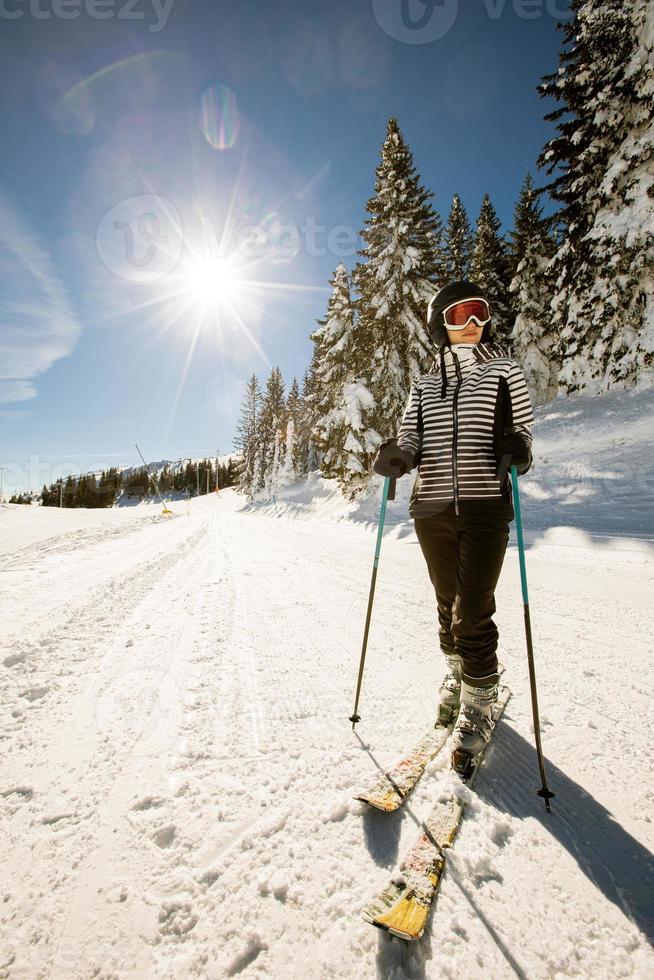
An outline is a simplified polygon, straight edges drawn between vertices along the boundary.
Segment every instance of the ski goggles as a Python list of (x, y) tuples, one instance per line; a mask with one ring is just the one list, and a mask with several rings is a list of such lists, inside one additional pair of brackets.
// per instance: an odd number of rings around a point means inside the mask
[(443, 319), (445, 326), (449, 329), (457, 330), (465, 328), (471, 320), (475, 320), (478, 326), (482, 327), (490, 321), (491, 317), (490, 309), (487, 301), (482, 298), (472, 298), (452, 303), (443, 310)]

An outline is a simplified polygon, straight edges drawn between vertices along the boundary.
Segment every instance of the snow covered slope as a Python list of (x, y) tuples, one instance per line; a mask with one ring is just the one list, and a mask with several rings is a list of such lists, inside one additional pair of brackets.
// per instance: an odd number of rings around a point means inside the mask
[[(536, 409), (533, 430), (534, 464), (519, 483), (526, 531), (544, 532), (555, 527), (575, 528), (593, 535), (620, 534), (654, 539), (654, 391), (653, 387), (610, 392), (601, 396), (583, 395), (560, 397)], [(368, 496), (356, 503), (345, 504), (337, 489), (336, 481), (326, 481), (313, 474), (307, 482), (277, 493), (275, 505), (258, 504), (265, 512), (310, 518), (348, 520), (376, 523), (378, 519), (381, 479), (376, 482)], [(397, 482), (397, 501), (388, 508), (387, 524), (412, 524), (408, 517), (408, 502), (413, 482), (413, 474)]]
[(513, 694), (455, 847), (429, 931), (411, 947), (363, 923), (359, 913), (388, 878), (433, 803), (451, 785), (443, 757), (432, 764), (404, 811), (390, 816), (367, 810), (351, 796), (414, 741), (433, 718), (436, 688), (443, 671), (435, 637), (434, 598), (402, 500), (391, 506), (391, 524), (384, 540), (357, 734), (349, 725), (374, 547), (375, 499), (347, 506), (320, 480), (313, 504), (298, 490), (267, 506), (247, 506), (232, 490), (173, 506), (175, 516), (161, 519), (156, 505), (94, 512), (12, 507), (0, 508), (0, 739), (0, 838), (3, 850), (0, 913), (0, 978), (221, 978), (229, 976), (287, 978), (644, 978), (654, 975), (652, 911), (651, 644), (654, 571), (651, 533), (652, 397), (621, 393), (587, 403), (578, 398), (541, 409), (534, 431), (538, 463), (521, 484), (529, 547), (527, 563), (548, 772), (557, 796), (550, 817), (537, 797), (517, 552), (511, 542), (497, 592), (501, 655)]

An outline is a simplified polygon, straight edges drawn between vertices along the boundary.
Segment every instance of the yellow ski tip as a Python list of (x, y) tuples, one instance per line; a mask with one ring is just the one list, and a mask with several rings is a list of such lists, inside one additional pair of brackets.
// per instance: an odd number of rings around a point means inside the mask
[(359, 795), (353, 798), (383, 812), (392, 812), (398, 809), (402, 804), (402, 799), (395, 793), (389, 793), (388, 796), (371, 798), (365, 795)]
[(411, 892), (400, 899), (390, 911), (374, 919), (374, 924), (385, 929), (394, 935), (405, 940), (414, 941), (422, 937), (428, 919), (429, 911), (423, 904), (416, 901)]

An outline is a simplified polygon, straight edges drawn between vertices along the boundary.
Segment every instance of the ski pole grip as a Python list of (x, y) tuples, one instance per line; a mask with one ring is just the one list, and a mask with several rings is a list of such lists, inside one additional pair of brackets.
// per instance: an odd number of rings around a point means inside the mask
[(392, 501), (395, 500), (396, 490), (396, 485), (397, 481), (395, 477), (390, 478), (388, 494), (387, 499)]
[(499, 481), (501, 486), (503, 485), (507, 475), (512, 457), (511, 454), (505, 454), (502, 458), (500, 465), (497, 472), (497, 478)]

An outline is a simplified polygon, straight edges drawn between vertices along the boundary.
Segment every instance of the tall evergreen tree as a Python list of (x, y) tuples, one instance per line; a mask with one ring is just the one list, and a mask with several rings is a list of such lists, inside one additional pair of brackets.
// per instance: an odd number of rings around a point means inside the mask
[(531, 175), (527, 173), (516, 205), (513, 230), (510, 234), (510, 267), (513, 274), (511, 285), (514, 306), (517, 312), (511, 336), (513, 355), (523, 370), (533, 405), (541, 405), (556, 396), (559, 365), (555, 357), (556, 335), (551, 326), (551, 305), (554, 287), (551, 260), (557, 246), (550, 229), (551, 222), (545, 218)]
[(223, 485), (227, 487), (233, 486), (236, 481), (237, 469), (237, 465), (233, 457), (230, 457), (227, 463), (224, 483)]
[(488, 194), (484, 194), (480, 211), (477, 221), (470, 271), (472, 281), (480, 286), (491, 303), (493, 331), (496, 340), (511, 354), (512, 350), (510, 335), (513, 324), (511, 305), (508, 254), (506, 243), (500, 234), (501, 223)]
[(301, 428), (302, 420), (302, 400), (300, 396), (300, 388), (297, 378), (293, 378), (286, 402), (286, 431), (284, 437), (284, 454), (281, 466), (280, 477), (280, 485), (287, 486), (295, 481), (301, 472), (302, 465), (300, 448), (298, 442), (298, 434)]
[(444, 233), (444, 253), (446, 265), (446, 281), (451, 281), (468, 279), (470, 274), (470, 266), (473, 243), (473, 237), (467, 212), (459, 196), (455, 194), (453, 199)]
[(295, 461), (295, 428), (296, 424), (293, 417), (287, 413), (287, 421), (286, 430), (284, 438), (284, 455), (280, 465), (279, 482), (279, 486), (287, 486), (293, 483), (297, 478), (297, 473)]
[(316, 469), (319, 465), (319, 454), (314, 441), (313, 432), (317, 421), (316, 402), (317, 390), (315, 380), (315, 373), (319, 358), (318, 344), (314, 341), (314, 346), (311, 364), (305, 373), (298, 408), (298, 419), (295, 434), (295, 442), (297, 458), (296, 470), (300, 476)]
[(553, 321), (558, 333), (559, 383), (569, 393), (588, 386), (599, 391), (652, 378), (654, 339), (654, 299), (651, 292), (654, 273), (654, 195), (652, 191), (652, 164), (654, 149), (651, 3), (647, 0), (572, 0), (573, 20), (561, 26), (565, 38), (558, 72), (545, 77), (540, 88), (541, 95), (554, 98), (560, 105), (545, 118), (557, 123), (558, 134), (546, 146), (538, 162), (554, 177), (548, 188), (562, 206), (561, 215), (565, 235), (554, 261), (556, 292), (553, 304)]
[(275, 446), (276, 434), (285, 428), (285, 385), (281, 372), (278, 367), (273, 367), (267, 381), (266, 388), (262, 398), (258, 427), (258, 449), (257, 454), (258, 468), (253, 487), (254, 492), (259, 492), (265, 488), (270, 492), (272, 473), (275, 454)]
[(364, 378), (356, 378), (355, 369), (359, 358), (357, 328), (347, 272), (342, 262), (336, 269), (330, 283), (332, 289), (326, 316), (318, 321), (318, 330), (311, 335), (318, 353), (313, 368), (315, 422), (313, 432), (314, 442), (319, 451), (321, 472), (326, 478), (338, 478), (344, 486), (356, 475), (357, 479), (363, 472), (359, 456), (370, 451), (378, 444), (377, 433), (366, 432), (365, 422), (356, 393), (360, 393), (369, 409), (374, 404)]
[(259, 420), (262, 397), (257, 376), (253, 373), (247, 384), (244, 398), (242, 403), (240, 420), (238, 424), (233, 446), (241, 453), (241, 461), (239, 479), (239, 487), (248, 494), (253, 493), (259, 446)]
[(278, 491), (283, 484), (283, 462), (285, 450), (284, 438), (281, 427), (277, 427), (274, 435), (272, 459), (266, 470), (265, 479), (265, 488), (269, 498), (273, 497)]
[(76, 485), (73, 476), (69, 474), (66, 480), (63, 491), (63, 507), (68, 508), (73, 508), (75, 504)]
[[(301, 428), (303, 406), (297, 378), (293, 378), (287, 399), (286, 409), (287, 419), (287, 426), (286, 449), (285, 465), (286, 471), (291, 465), (294, 478), (301, 474), (302, 468), (301, 448), (299, 444), (299, 435)], [(292, 423), (292, 441), (289, 442), (288, 426)], [(288, 454), (290, 445), (292, 446), (290, 460)]]
[(542, 191), (535, 187), (531, 173), (527, 172), (525, 176), (515, 208), (513, 227), (509, 234), (508, 257), (509, 271), (512, 279), (515, 275), (519, 265), (526, 256), (535, 252), (551, 258), (556, 250), (556, 240), (553, 230), (554, 219), (544, 217), (540, 199)]
[[(368, 216), (361, 234), (366, 246), (359, 252), (363, 259), (354, 270), (353, 281), (357, 294), (357, 340), (354, 362), (348, 365), (350, 379), (359, 394), (363, 383), (373, 399), (372, 412), (367, 407), (361, 420), (361, 431), (367, 433), (357, 450), (351, 442), (361, 473), (369, 473), (373, 454), (383, 434), (395, 431), (403, 411), (411, 384), (424, 370), (431, 354), (431, 343), (426, 332), (426, 309), (428, 302), (444, 275), (441, 222), (429, 201), (433, 194), (424, 189), (415, 170), (412, 157), (395, 119), (390, 118), (376, 173), (375, 195), (367, 202)], [(358, 402), (362, 409), (367, 398)]]

